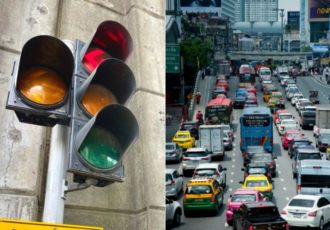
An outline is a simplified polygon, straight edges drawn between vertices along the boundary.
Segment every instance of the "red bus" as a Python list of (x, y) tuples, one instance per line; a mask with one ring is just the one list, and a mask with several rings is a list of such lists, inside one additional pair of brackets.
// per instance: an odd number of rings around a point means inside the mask
[(217, 97), (209, 102), (205, 109), (205, 120), (206, 124), (231, 124), (231, 123), (233, 119), (233, 103), (231, 99), (222, 97)]

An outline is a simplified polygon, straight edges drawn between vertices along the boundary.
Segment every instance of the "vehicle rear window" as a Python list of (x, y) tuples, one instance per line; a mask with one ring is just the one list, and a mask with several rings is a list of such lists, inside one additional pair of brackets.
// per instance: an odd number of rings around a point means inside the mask
[(314, 117), (315, 118), (316, 117), (316, 113), (314, 112), (312, 112), (308, 111), (307, 113), (307, 111), (303, 113), (302, 116), (303, 117), (307, 118), (311, 118)]
[(172, 178), (171, 174), (166, 174), (165, 181), (166, 182), (172, 180)]
[(320, 153), (316, 152), (314, 153), (299, 153), (298, 158), (299, 160), (312, 159), (321, 159), (321, 157)]
[(253, 161), (257, 162), (262, 161), (271, 161), (272, 159), (272, 158), (271, 154), (265, 154), (261, 155), (254, 155), (253, 160)]
[(183, 138), (189, 138), (189, 135), (187, 134), (178, 134), (174, 137), (179, 138), (185, 139)]
[(212, 193), (212, 189), (211, 186), (205, 185), (195, 185), (193, 186), (189, 186), (186, 188), (186, 192), (184, 193), (189, 194), (210, 194)]
[(249, 180), (247, 181), (246, 182), (246, 187), (263, 187), (267, 186), (267, 181), (265, 180)]
[(251, 202), (256, 201), (256, 195), (254, 194), (234, 194), (232, 197), (231, 202), (245, 202), (249, 201)]
[(288, 119), (292, 119), (293, 118), (292, 115), (279, 115), (280, 119), (284, 119), (282, 120)]
[(254, 217), (258, 218), (262, 217), (279, 216), (279, 213), (276, 207), (259, 207), (255, 208), (251, 208), (248, 212), (248, 217)]
[(294, 199), (290, 201), (289, 206), (307, 207), (313, 207), (315, 201), (314, 200), (302, 199)]
[(265, 174), (266, 173), (266, 169), (264, 168), (249, 168), (248, 173), (251, 174)]
[(204, 151), (198, 151), (194, 152), (186, 152), (185, 155), (187, 157), (202, 157), (207, 156), (207, 153)]
[(201, 176), (211, 176), (215, 175), (216, 170), (214, 169), (201, 169), (197, 170), (195, 175), (203, 177)]
[(166, 148), (167, 150), (171, 150), (175, 149), (175, 145), (170, 144), (166, 144)]
[(326, 188), (330, 188), (330, 175), (321, 175), (317, 174), (315, 175), (301, 175), (301, 186), (304, 187), (309, 187)]

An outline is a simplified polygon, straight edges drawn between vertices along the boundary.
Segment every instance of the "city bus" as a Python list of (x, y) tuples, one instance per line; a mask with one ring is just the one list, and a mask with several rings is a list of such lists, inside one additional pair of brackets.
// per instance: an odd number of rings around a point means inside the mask
[(273, 149), (273, 118), (270, 109), (266, 107), (253, 107), (249, 108), (244, 109), (240, 118), (240, 134), (241, 138), (240, 143), (240, 148), (242, 152), (246, 151), (248, 146), (264, 146), (265, 151), (272, 153)]
[(233, 105), (232, 100), (224, 97), (218, 97), (216, 98), (211, 100), (208, 104), (205, 109), (205, 120), (206, 124), (231, 124), (233, 119)]

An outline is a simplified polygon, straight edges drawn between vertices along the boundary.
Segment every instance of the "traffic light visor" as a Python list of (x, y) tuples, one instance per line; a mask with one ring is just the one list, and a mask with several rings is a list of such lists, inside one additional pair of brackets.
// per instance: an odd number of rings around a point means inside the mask
[(81, 59), (84, 66), (86, 70), (90, 73), (94, 71), (98, 66), (101, 63), (106, 59), (111, 57), (119, 59), (125, 61), (131, 52), (133, 46), (131, 37), (128, 31), (120, 24), (116, 22), (112, 21), (105, 21), (99, 25), (95, 34), (92, 38), (91, 41), (84, 46), (81, 52)]
[(64, 104), (68, 98), (69, 90), (73, 73), (74, 63), (73, 56), (69, 48), (59, 39), (49, 36), (38, 36), (29, 40), (23, 47), (16, 82), (16, 90), (17, 94), (21, 95), (24, 102), (35, 107), (44, 108), (51, 108), (58, 107)]

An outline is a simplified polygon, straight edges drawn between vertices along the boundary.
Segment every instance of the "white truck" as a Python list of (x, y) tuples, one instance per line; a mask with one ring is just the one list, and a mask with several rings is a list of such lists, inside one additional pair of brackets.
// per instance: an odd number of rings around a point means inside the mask
[(210, 152), (213, 159), (216, 158), (220, 158), (218, 159), (223, 160), (225, 155), (225, 151), (223, 141), (223, 129), (221, 125), (201, 125), (199, 128), (199, 146), (205, 148)]
[(318, 138), (319, 134), (323, 132), (330, 132), (330, 105), (328, 104), (321, 104), (316, 106), (316, 119), (313, 131), (315, 137)]

